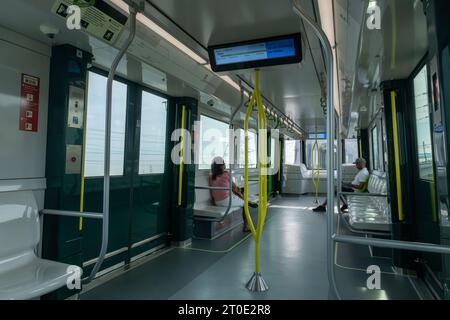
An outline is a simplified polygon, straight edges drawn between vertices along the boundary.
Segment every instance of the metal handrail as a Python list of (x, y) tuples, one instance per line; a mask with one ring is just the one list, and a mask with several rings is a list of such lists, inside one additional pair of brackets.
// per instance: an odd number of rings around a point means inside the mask
[(103, 214), (99, 213), (84, 212), (74, 211), (58, 210), (48, 209), (44, 209), (40, 211), (40, 214), (51, 215), (63, 216), (74, 217), (79, 217), (97, 219), (103, 219)]
[(325, 53), (327, 81), (327, 138), (327, 200), (328, 204), (327, 209), (327, 266), (329, 282), (339, 300), (340, 298), (335, 279), (334, 266), (334, 253), (335, 247), (330, 237), (335, 233), (334, 216), (335, 201), (334, 196), (334, 134), (335, 136), (334, 127), (334, 65), (332, 48), (326, 34), (321, 28), (306, 12), (300, 5), (297, 0), (293, 0), (293, 11), (312, 28), (322, 45)]
[(193, 188), (200, 190), (212, 190), (223, 191), (227, 191), (230, 189), (227, 187), (216, 187), (200, 186), (196, 186)]
[(141, 0), (139, 4), (129, 0), (125, 0), (129, 6), (130, 17), (130, 32), (127, 39), (112, 63), (108, 76), (107, 84), (106, 97), (105, 133), (104, 169), (103, 209), (102, 230), (102, 243), (98, 259), (85, 283), (89, 283), (94, 279), (104, 260), (107, 252), (109, 236), (109, 231), (110, 179), (110, 169), (112, 118), (112, 90), (114, 78), (119, 64), (122, 58), (125, 54), (134, 39), (136, 33), (137, 13), (144, 11), (145, 1)]
[(441, 245), (432, 244), (415, 242), (405, 241), (386, 239), (378, 239), (372, 238), (370, 239), (358, 237), (333, 234), (331, 239), (336, 242), (343, 243), (362, 245), (373, 246), (384, 248), (396, 249), (412, 251), (417, 251), (431, 253), (450, 254), (450, 247)]
[(390, 195), (386, 194), (370, 193), (360, 193), (354, 192), (356, 193), (348, 192), (340, 192), (339, 195), (354, 197), (382, 197), (386, 198)]
[(340, 211), (340, 216), (342, 219), (346, 227), (353, 233), (366, 235), (381, 236), (390, 236), (391, 234), (391, 232), (386, 232), (378, 231), (380, 232), (368, 230), (358, 230), (351, 226), (351, 225), (347, 220), (344, 214)]

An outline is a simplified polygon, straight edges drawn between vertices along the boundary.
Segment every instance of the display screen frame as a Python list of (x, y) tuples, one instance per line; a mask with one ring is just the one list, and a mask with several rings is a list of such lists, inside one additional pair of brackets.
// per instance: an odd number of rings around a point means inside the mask
[[(212, 46), (208, 47), (208, 51), (211, 68), (214, 72), (223, 72), (237, 70), (252, 69), (280, 65), (300, 63), (303, 60), (302, 49), (301, 33), (295, 33), (293, 34), (285, 35), (267, 38), (257, 39)], [(291, 38), (294, 42), (295, 55), (293, 56), (277, 58), (269, 58), (258, 60), (245, 61), (241, 62), (225, 64), (217, 64), (216, 57), (216, 50), (256, 44), (274, 42), (282, 40), (290, 40)]]

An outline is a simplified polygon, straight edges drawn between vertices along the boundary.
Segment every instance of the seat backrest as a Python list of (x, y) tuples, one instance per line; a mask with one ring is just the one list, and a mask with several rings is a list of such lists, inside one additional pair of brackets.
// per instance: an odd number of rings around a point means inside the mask
[(377, 172), (373, 172), (370, 176), (369, 182), (368, 185), (368, 193), (386, 194), (387, 192), (387, 184), (386, 175), (382, 173)]
[(303, 163), (300, 164), (300, 169), (302, 173), (307, 172), (308, 170), (307, 166)]
[(34, 195), (32, 191), (15, 191), (13, 192), (0, 192), (0, 261), (4, 258), (15, 256), (34, 249), (40, 241), (40, 230), (38, 208)]

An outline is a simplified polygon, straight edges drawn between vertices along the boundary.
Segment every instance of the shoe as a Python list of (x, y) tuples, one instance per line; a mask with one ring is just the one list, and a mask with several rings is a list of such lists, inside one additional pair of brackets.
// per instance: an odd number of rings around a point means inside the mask
[(327, 210), (325, 206), (320, 206), (318, 207), (314, 209), (313, 208), (313, 212), (326, 212), (326, 210)]
[(258, 204), (254, 202), (249, 202), (249, 206), (252, 208), (258, 208)]

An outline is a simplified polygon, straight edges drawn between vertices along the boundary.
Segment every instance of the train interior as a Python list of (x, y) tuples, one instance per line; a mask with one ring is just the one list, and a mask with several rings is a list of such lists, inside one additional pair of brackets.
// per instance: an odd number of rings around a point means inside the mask
[[(0, 22), (0, 299), (73, 300), (441, 300), (450, 299), (450, 225), (448, 211), (447, 110), (450, 105), (450, 2), (437, 0), (226, 0), (96, 0), (2, 0)], [(290, 64), (269, 56), (255, 60), (256, 67), (237, 67), (223, 71), (217, 52), (226, 52), (219, 58), (238, 63), (234, 50), (267, 38), (266, 44), (286, 36), (296, 44), (298, 62)], [(214, 192), (229, 192), (211, 187), (211, 162), (219, 156), (224, 160), (230, 183), (243, 193), (243, 204), (225, 203), (222, 207), (212, 200)], [(363, 170), (368, 170), (364, 182), (356, 179)], [(246, 59), (261, 52), (247, 52)], [(243, 221), (252, 221), (248, 231)]]

